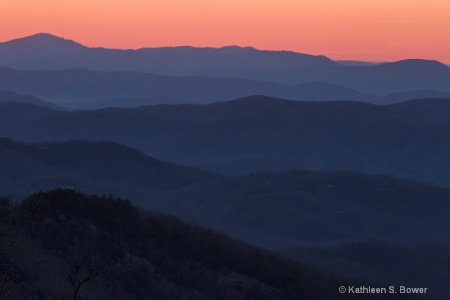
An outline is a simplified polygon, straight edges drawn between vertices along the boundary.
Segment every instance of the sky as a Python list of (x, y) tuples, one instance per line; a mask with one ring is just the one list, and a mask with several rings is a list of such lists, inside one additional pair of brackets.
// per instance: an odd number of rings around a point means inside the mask
[(436, 59), (450, 65), (450, 0), (223, 0), (0, 0), (0, 41), (5, 41), (38, 33), (45, 32), (76, 41), (86, 46), (127, 49), (151, 47), (191, 45), (201, 47), (219, 47), (228, 45), (251, 46), (259, 49), (274, 50), (286, 50), (317, 55), (325, 55), (333, 59), (376, 61), (393, 61), (410, 58)]

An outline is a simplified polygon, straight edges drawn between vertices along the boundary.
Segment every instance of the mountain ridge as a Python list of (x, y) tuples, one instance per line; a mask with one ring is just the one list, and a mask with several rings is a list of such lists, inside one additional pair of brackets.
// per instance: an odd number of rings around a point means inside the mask
[(62, 108), (52, 103), (36, 97), (29, 95), (24, 95), (18, 94), (12, 91), (0, 90), (0, 103), (5, 102), (17, 102), (26, 103), (38, 106), (46, 107), (54, 109), (62, 109)]
[[(292, 85), (237, 78), (199, 76), (179, 77), (167, 76), (131, 71), (118, 71), (114, 72), (94, 71), (81, 67), (62, 70), (18, 70), (0, 66), (0, 90), (7, 90), (22, 94), (34, 95), (61, 106), (66, 106), (70, 108), (97, 108), (106, 107), (111, 104), (120, 107), (170, 103), (208, 103), (245, 97), (259, 94), (283, 99), (318, 101), (343, 100), (361, 101), (378, 104), (386, 104), (404, 101), (415, 98), (450, 98), (450, 92), (441, 92), (429, 89), (402, 91), (382, 96), (375, 96), (332, 83), (324, 82), (311, 82)], [(135, 105), (127, 103), (127, 99), (134, 101)]]
[(67, 101), (76, 102), (80, 104), (87, 103), (107, 98), (118, 97), (143, 97), (176, 98), (185, 103), (207, 103), (226, 100), (259, 94), (281, 98), (304, 100), (319, 100), (317, 101), (344, 99), (375, 101), (372, 96), (353, 90), (327, 83), (306, 83), (293, 86), (279, 83), (237, 78), (200, 76), (180, 77), (167, 76), (133, 71), (117, 71), (113, 72), (101, 71), (94, 71), (83, 68), (75, 68), (60, 70), (18, 70), (0, 66), (0, 89), (10, 90), (23, 94), (31, 94), (62, 105)]
[[(32, 46), (22, 47), (6, 42), (0, 43), (0, 66), (25, 70), (36, 69), (60, 70), (79, 67), (100, 71), (134, 71), (171, 76), (195, 76), (228, 77), (274, 82), (293, 85), (301, 83), (318, 82), (327, 82), (374, 95), (381, 95), (396, 92), (418, 89), (432, 89), (437, 91), (450, 92), (450, 69), (444, 65), (435, 61), (416, 59), (372, 65), (345, 65), (334, 61), (322, 55), (311, 55), (289, 51), (263, 50), (235, 46), (219, 48), (196, 48), (188, 46), (176, 47), (146, 48), (135, 50), (123, 50), (100, 48), (88, 48), (74, 42), (47, 35), (39, 35), (30, 37), (43, 45), (47, 39), (51, 39), (51, 44), (56, 41), (67, 46), (52, 49), (39, 46), (34, 54)], [(27, 42), (32, 43), (29, 39), (22, 39), (19, 44)], [(63, 53), (65, 48), (70, 49)]]
[[(232, 68), (237, 68), (241, 65), (245, 65), (248, 70), (255, 72), (260, 68), (268, 68), (272, 70), (281, 70), (280, 67), (291, 67), (297, 65), (313, 65), (334, 66), (338, 64), (326, 57), (299, 53), (290, 51), (260, 50), (248, 47), (228, 46), (220, 48), (202, 48), (189, 46), (171, 47), (143, 48), (131, 50), (100, 48), (90, 48), (69, 40), (64, 39), (48, 34), (39, 34), (15, 40), (8, 42), (0, 43), (0, 65), (23, 69), (63, 69), (73, 67), (86, 67), (94, 70), (113, 71), (124, 70), (156, 73), (164, 75), (182, 76), (193, 75), (213, 75), (200, 71), (203, 69)], [(40, 52), (38, 56), (33, 56), (33, 44), (39, 45)], [(60, 54), (54, 60), (50, 57), (41, 59), (45, 52), (49, 54)], [(226, 71), (219, 76), (228, 76)], [(82, 55), (78, 56), (76, 51), (80, 51)]]
[(36, 53), (40, 55), (53, 54), (60, 54), (68, 52), (70, 53), (88, 48), (81, 44), (69, 39), (65, 39), (48, 33), (38, 33), (30, 36), (19, 38), (4, 42), (0, 42), (0, 51), (5, 51), (2, 53), (4, 56), (7, 51), (12, 51), (17, 54), (17, 53), (26, 54), (31, 54)]
[(85, 111), (66, 112), (35, 107), (23, 104), (0, 103), (0, 136), (26, 141), (58, 141), (74, 139), (93, 140), (110, 140), (139, 149), (145, 153), (163, 160), (229, 174), (244, 174), (262, 171), (286, 171), (294, 169), (305, 169), (327, 171), (343, 169), (374, 173), (379, 173), (449, 186), (449, 176), (447, 167), (450, 163), (446, 154), (450, 144), (447, 133), (449, 127), (450, 101), (443, 99), (416, 100), (392, 105), (376, 105), (353, 101), (304, 102), (257, 96), (232, 101), (205, 105), (156, 105), (137, 108), (115, 108)]

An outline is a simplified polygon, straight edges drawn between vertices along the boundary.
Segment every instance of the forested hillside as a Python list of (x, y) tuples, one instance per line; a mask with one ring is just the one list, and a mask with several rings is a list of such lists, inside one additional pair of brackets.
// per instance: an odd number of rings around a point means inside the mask
[[(313, 268), (280, 257), (275, 254), (252, 247), (213, 231), (184, 223), (174, 218), (143, 211), (135, 208), (128, 201), (102, 196), (89, 196), (72, 191), (59, 189), (46, 193), (39, 193), (29, 196), (20, 205), (14, 205), (2, 198), (0, 207), (2, 232), (1, 247), (2, 275), (0, 279), (0, 290), (4, 299), (173, 299), (342, 299), (337, 287), (362, 284), (355, 280), (317, 271)], [(344, 299), (367, 299), (356, 295), (348, 294)], [(389, 299), (411, 299), (415, 298), (392, 295)], [(375, 299), (385, 299), (385, 295), (366, 298)]]

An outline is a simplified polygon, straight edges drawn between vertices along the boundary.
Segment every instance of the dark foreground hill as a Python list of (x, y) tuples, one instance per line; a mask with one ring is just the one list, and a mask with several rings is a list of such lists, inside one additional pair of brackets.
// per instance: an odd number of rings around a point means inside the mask
[(350, 101), (324, 102), (299, 102), (256, 96), (232, 101), (207, 105), (160, 105), (131, 109), (107, 109), (92, 111), (64, 112), (22, 104), (0, 103), (0, 136), (26, 141), (57, 141), (74, 139), (95, 140), (110, 140), (137, 148), (147, 154), (164, 160), (230, 174), (243, 174), (262, 171), (286, 171), (296, 169), (305, 169), (321, 171), (348, 170), (370, 173), (377, 173), (423, 181), (450, 187), (450, 140), (449, 129), (450, 101), (445, 99), (423, 99), (392, 105), (379, 106)]
[[(151, 299), (384, 299), (415, 299), (409, 295), (375, 295), (339, 294), (338, 288), (363, 285), (357, 281), (318, 271), (308, 266), (290, 261), (268, 252), (254, 248), (212, 231), (187, 224), (176, 219), (138, 210), (127, 201), (105, 197), (87, 196), (70, 190), (56, 190), (32, 195), (15, 207), (2, 198), (0, 210), (2, 232), (7, 232), (1, 238), (1, 268), (0, 289), (3, 299)], [(13, 219), (16, 225), (8, 230)]]

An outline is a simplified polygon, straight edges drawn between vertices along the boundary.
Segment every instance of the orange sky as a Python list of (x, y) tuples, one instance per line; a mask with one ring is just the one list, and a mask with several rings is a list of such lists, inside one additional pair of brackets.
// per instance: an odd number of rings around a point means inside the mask
[(390, 61), (408, 58), (418, 58), (435, 59), (450, 64), (450, 0), (277, 0), (207, 0), (0, 0), (0, 42), (41, 32), (46, 32), (77, 41), (88, 46), (100, 46), (110, 48), (132, 48), (187, 45), (220, 47), (226, 45), (252, 46), (260, 49), (289, 50), (312, 54), (323, 54), (334, 59), (349, 59), (373, 61)]

